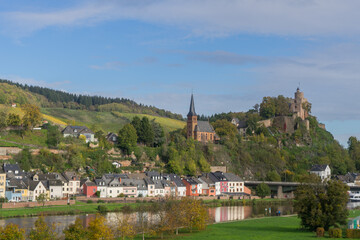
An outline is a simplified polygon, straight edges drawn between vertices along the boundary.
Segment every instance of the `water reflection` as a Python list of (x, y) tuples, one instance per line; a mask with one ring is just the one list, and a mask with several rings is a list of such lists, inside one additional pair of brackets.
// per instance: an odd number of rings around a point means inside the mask
[[(210, 217), (215, 223), (241, 220), (253, 217), (271, 216), (275, 216), (277, 211), (281, 211), (281, 214), (293, 214), (293, 208), (291, 204), (282, 206), (277, 205), (273, 206), (260, 206), (256, 205), (252, 206), (233, 206), (210, 208), (208, 209)], [(95, 217), (95, 214), (88, 214), (84, 215), (55, 216), (45, 216), (44, 219), (48, 224), (55, 223), (57, 232), (60, 233), (69, 225), (75, 222), (76, 218), (78, 217), (82, 220), (83, 226), (88, 226), (90, 220)], [(38, 217), (29, 217), (25, 218), (18, 218), (0, 219), (0, 226), (4, 226), (10, 223), (16, 224), (23, 228), (28, 232), (32, 229), (37, 218)], [(117, 223), (118, 219), (122, 219), (125, 217), (129, 218), (130, 222), (137, 223), (142, 216), (136, 212), (130, 214), (126, 214), (119, 212), (114, 212), (112, 213), (108, 213), (104, 215), (108, 223), (113, 226)], [(158, 215), (151, 213), (143, 213), (143, 220), (155, 223), (158, 221)]]

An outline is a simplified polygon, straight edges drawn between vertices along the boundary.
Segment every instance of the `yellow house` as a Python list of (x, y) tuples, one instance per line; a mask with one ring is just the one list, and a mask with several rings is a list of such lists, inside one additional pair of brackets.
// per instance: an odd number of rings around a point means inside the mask
[(6, 184), (6, 173), (3, 172), (1, 168), (0, 169), (0, 198), (5, 198)]

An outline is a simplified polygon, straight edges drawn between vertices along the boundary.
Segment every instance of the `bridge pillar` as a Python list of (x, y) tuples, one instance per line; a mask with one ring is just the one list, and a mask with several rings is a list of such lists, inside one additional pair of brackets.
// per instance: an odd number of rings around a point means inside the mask
[(282, 187), (280, 184), (277, 189), (277, 198), (279, 199), (283, 198), (283, 194)]

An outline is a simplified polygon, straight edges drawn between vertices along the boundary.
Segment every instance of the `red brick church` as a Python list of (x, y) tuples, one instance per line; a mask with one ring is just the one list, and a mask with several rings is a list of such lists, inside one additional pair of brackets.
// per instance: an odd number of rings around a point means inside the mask
[(209, 142), (213, 142), (217, 140), (217, 136), (211, 124), (207, 121), (199, 121), (197, 120), (197, 116), (195, 110), (193, 94), (191, 96), (190, 109), (188, 114), (187, 115), (187, 138), (193, 138), (198, 141), (205, 142), (203, 143)]

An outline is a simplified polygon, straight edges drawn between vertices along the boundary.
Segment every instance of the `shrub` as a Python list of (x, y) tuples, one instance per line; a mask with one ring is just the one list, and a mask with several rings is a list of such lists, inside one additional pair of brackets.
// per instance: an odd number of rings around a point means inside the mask
[(346, 238), (360, 238), (360, 229), (347, 229), (346, 232)]
[(93, 201), (91, 200), (87, 200), (88, 205), (89, 204), (93, 203)]
[(341, 238), (342, 236), (342, 230), (339, 228), (332, 228), (328, 230), (329, 236), (331, 238)]
[(108, 211), (108, 208), (104, 205), (98, 205), (97, 209), (100, 213), (104, 213)]
[(324, 237), (324, 233), (325, 231), (323, 227), (318, 227), (316, 230), (316, 236), (319, 237)]
[(122, 193), (117, 196), (118, 197), (124, 197), (126, 196)]
[(105, 201), (100, 199), (100, 200), (97, 201), (97, 203), (105, 203)]

